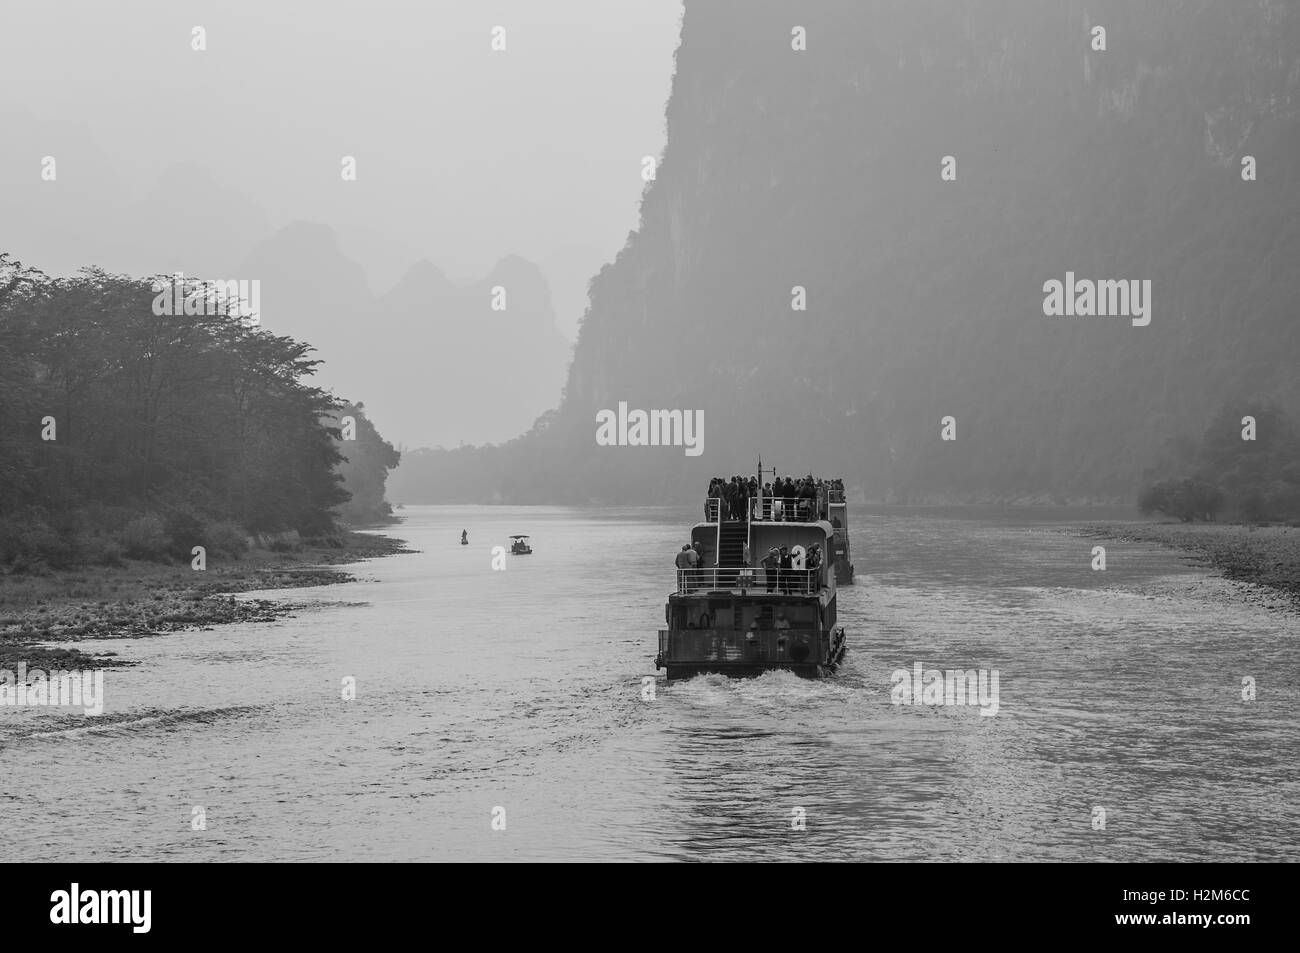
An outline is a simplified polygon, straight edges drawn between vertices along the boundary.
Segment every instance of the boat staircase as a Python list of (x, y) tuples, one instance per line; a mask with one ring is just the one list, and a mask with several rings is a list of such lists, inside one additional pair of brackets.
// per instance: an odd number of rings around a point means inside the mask
[(737, 571), (728, 573), (718, 572), (719, 583), (724, 586), (734, 585), (739, 574), (740, 568), (745, 566), (744, 549), (749, 540), (749, 525), (746, 519), (722, 520), (718, 524), (717, 547), (717, 566), (721, 569), (733, 569)]

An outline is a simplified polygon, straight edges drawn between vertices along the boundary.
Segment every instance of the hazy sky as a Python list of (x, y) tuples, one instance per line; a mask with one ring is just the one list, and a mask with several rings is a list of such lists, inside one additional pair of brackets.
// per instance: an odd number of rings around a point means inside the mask
[[(207, 167), (221, 184), (246, 194), (264, 210), (272, 230), (299, 218), (366, 233), (428, 257), (455, 278), (477, 278), (505, 254), (516, 253), (540, 264), (552, 283), (559, 327), (570, 335), (580, 315), (586, 280), (617, 252), (637, 220), (643, 155), (660, 153), (665, 142), (664, 117), (681, 14), (681, 0), (450, 0), (423, 2), (314, 0), (310, 2), (134, 0), (62, 0), (52, 3), (6, 3), (0, 38), (0, 115), (28, 112), (38, 125), (79, 124), (110, 160), (128, 192), (142, 195), (165, 169), (187, 159)], [(26, 170), (25, 153), (43, 154), (39, 144), (0, 136), (0, 150)], [(358, 181), (344, 184), (338, 174), (342, 155), (357, 156)], [(191, 50), (192, 27), (206, 27), (207, 51)], [(492, 27), (506, 28), (506, 51), (491, 50)], [(22, 241), (12, 221), (0, 224), (0, 241)], [(391, 278), (371, 276), (377, 294)]]

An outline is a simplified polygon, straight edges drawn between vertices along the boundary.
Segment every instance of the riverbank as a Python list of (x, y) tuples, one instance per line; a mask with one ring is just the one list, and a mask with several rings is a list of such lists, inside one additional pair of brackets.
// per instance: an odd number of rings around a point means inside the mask
[(1188, 524), (1132, 522), (1116, 524), (1086, 524), (1080, 532), (1087, 537), (1125, 541), (1155, 543), (1189, 552), (1200, 562), (1216, 568), (1228, 579), (1252, 583), (1284, 595), (1291, 608), (1300, 610), (1300, 528), (1281, 526), (1252, 527), (1232, 524)]
[(109, 654), (92, 655), (78, 648), (43, 648), (33, 643), (80, 642), (98, 639), (146, 637), (166, 632), (238, 622), (270, 621), (310, 605), (258, 599), (237, 601), (232, 594), (260, 590), (319, 586), (355, 581), (352, 573), (327, 567), (409, 552), (403, 539), (351, 531), (341, 534), (342, 546), (307, 546), (288, 552), (253, 550), (234, 561), (209, 560), (206, 571), (195, 571), (187, 564), (165, 564), (131, 561), (120, 567), (88, 566), (35, 576), (11, 575), (0, 577), (0, 669), (11, 669), (21, 660), (32, 666), (65, 668), (91, 664), (102, 667), (118, 664)]

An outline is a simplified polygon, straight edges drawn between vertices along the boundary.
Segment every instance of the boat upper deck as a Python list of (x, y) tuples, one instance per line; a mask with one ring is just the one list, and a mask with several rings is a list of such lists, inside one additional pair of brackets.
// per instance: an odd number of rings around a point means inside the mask
[(676, 597), (723, 592), (761, 599), (782, 596), (833, 598), (836, 582), (833, 561), (842, 550), (848, 523), (841, 480), (824, 480), (808, 477), (775, 477), (768, 483), (753, 477), (714, 478), (709, 485), (704, 522), (693, 526), (689, 541), (678, 554)]
[(710, 523), (741, 520), (756, 522), (813, 522), (832, 519), (832, 504), (842, 516), (845, 495), (842, 480), (819, 480), (808, 476), (796, 481), (791, 478), (778, 479), (775, 483), (760, 484), (754, 479), (747, 480), (735, 478), (729, 483), (717, 478), (711, 483), (705, 503), (705, 520)]

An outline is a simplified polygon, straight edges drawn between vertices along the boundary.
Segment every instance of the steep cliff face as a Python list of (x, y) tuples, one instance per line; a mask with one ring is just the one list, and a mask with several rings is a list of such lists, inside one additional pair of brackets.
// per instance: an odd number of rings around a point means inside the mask
[[(1143, 470), (1168, 440), (1200, 432), (1221, 402), (1262, 393), (1300, 407), (1300, 332), (1295, 317), (1300, 274), (1300, 8), (1284, 0), (999, 0), (955, 5), (945, 0), (782, 2), (778, 0), (687, 0), (668, 121), (668, 147), (643, 201), (641, 224), (619, 256), (595, 278), (562, 406), (529, 435), (498, 450), (429, 457), (422, 463), (451, 494), (510, 499), (632, 499), (695, 492), (708, 474), (738, 471), (759, 453), (782, 469), (834, 471), (877, 498), (1070, 496), (1131, 498)], [(688, 459), (678, 449), (597, 447), (594, 414), (621, 401), (632, 407), (703, 409), (706, 423), (705, 453)], [(1044, 282), (1077, 278), (1151, 280), (1150, 324), (1141, 328), (1122, 316), (1045, 316)], [(956, 417), (957, 441), (940, 441), (940, 418)], [(1249, 154), (1258, 162), (1257, 181), (1243, 181), (1240, 161)], [(807, 311), (791, 311), (792, 287), (806, 288)], [(956, 181), (940, 181), (943, 156), (955, 158)], [(807, 50), (791, 50), (795, 27), (806, 30)], [(1092, 50), (1095, 26), (1105, 27), (1106, 50)]]

